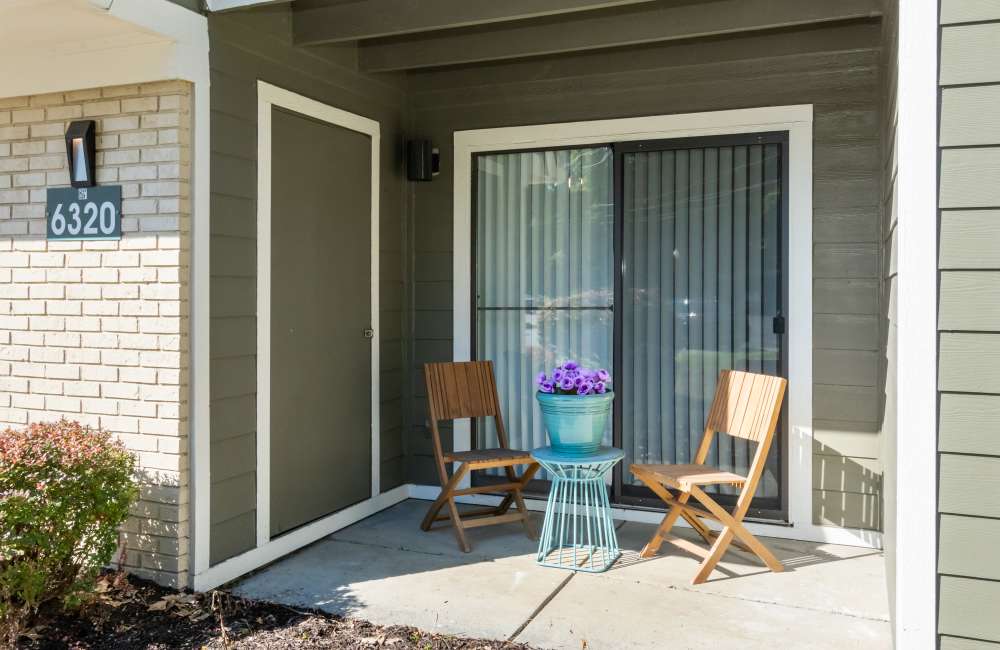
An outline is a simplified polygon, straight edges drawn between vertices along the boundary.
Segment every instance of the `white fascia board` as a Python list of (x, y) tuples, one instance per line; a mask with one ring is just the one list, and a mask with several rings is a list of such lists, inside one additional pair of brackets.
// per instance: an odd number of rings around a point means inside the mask
[(275, 4), (283, 2), (292, 2), (292, 0), (205, 0), (207, 11), (215, 12), (219, 12), (246, 8), (261, 5)]

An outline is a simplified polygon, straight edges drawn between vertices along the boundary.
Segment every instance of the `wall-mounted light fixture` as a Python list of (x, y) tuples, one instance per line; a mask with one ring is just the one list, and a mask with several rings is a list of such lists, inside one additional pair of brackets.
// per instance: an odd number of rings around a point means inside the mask
[(72, 121), (65, 134), (66, 141), (67, 159), (72, 187), (90, 187), (95, 185), (96, 149), (95, 121), (91, 120)]
[(406, 142), (407, 178), (411, 181), (429, 181), (439, 173), (440, 163), (439, 149), (433, 147), (429, 140), (411, 140)]

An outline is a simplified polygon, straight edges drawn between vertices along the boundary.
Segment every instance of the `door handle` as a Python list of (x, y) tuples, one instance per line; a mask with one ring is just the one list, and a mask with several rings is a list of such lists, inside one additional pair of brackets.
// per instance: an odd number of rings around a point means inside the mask
[(368, 339), (372, 339), (374, 336), (374, 329), (370, 328), (366, 328), (364, 329), (363, 330), (363, 334), (364, 338)]

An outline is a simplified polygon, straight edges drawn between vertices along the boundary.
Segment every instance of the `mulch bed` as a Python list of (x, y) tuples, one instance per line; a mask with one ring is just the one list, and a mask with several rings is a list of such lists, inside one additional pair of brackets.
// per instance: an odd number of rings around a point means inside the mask
[(37, 623), (22, 640), (22, 647), (29, 650), (74, 649), (123, 649), (208, 648), (215, 649), (384, 648), (394, 650), (530, 650), (528, 645), (498, 641), (469, 639), (430, 633), (406, 626), (380, 626), (356, 619), (346, 619), (321, 612), (295, 609), (272, 603), (243, 599), (221, 591), (199, 594), (175, 591), (132, 577), (110, 573), (100, 579), (96, 600), (76, 612), (67, 613), (53, 609), (41, 612)]

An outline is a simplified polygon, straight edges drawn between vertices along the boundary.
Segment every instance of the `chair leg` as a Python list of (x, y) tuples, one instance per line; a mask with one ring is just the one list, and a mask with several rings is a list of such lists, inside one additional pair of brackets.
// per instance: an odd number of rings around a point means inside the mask
[(702, 562), (696, 575), (692, 580), (693, 585), (704, 583), (717, 565), (733, 538), (733, 532), (729, 527), (725, 527), (721, 533), (716, 539), (711, 548), (709, 554)]
[(467, 553), (471, 552), (471, 546), (466, 539), (464, 531), (464, 526), (460, 517), (453, 497), (449, 497), (447, 501), (452, 520), (453, 527), (459, 547), (463, 552)]
[(428, 510), (421, 524), (422, 530), (429, 531), (435, 520), (438, 513), (445, 504), (451, 498), (454, 491), (464, 476), (468, 471), (467, 464), (462, 464), (442, 486), (440, 493)]
[[(679, 506), (674, 504), (668, 512), (650, 540), (644, 547), (640, 553), (640, 557), (645, 558), (650, 558), (656, 555), (663, 541), (664, 536), (669, 533), (682, 511)], [(681, 495), (682, 498), (688, 495)]]

